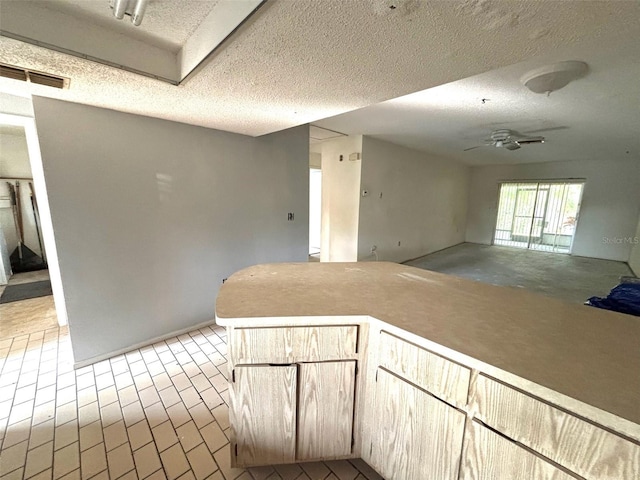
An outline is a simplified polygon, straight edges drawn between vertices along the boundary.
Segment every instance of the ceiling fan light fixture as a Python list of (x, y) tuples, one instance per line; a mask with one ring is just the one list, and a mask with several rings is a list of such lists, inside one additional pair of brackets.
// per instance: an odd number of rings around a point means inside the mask
[(149, 0), (112, 0), (110, 5), (113, 10), (113, 14), (115, 18), (120, 20), (124, 18), (125, 14), (131, 16), (131, 21), (134, 26), (139, 26), (141, 23)]
[(539, 68), (529, 72), (523, 76), (521, 80), (522, 84), (534, 93), (545, 94), (549, 94), (562, 88), (569, 84), (570, 82), (580, 78), (587, 74), (588, 70), (588, 66), (585, 62), (577, 61), (564, 61)]

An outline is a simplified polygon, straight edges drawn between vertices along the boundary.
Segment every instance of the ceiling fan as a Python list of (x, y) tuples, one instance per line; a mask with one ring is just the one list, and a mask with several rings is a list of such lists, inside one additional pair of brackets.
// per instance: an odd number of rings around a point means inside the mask
[(467, 151), (483, 147), (488, 147), (505, 148), (508, 150), (516, 150), (525, 145), (537, 143), (544, 143), (545, 138), (541, 136), (530, 136), (522, 135), (512, 130), (506, 129), (500, 129), (492, 132), (489, 138), (484, 140), (485, 144), (468, 148), (463, 151)]

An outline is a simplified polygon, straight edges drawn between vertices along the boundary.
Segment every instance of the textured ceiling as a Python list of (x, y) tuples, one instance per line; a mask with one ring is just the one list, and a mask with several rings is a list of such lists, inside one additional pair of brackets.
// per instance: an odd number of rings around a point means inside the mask
[[(634, 41), (625, 40), (617, 45), (612, 55), (611, 45), (603, 45), (600, 40), (558, 51), (552, 55), (485, 73), (316, 122), (319, 126), (351, 134), (366, 134), (401, 145), (457, 160), (470, 165), (503, 164), (580, 160), (617, 161), (631, 158), (640, 160), (640, 42), (636, 36)], [(533, 93), (521, 84), (521, 78), (532, 69), (566, 59), (579, 59), (588, 63), (590, 71), (586, 76), (547, 96)], [(504, 148), (484, 147), (465, 152), (464, 149), (483, 144), (493, 130), (504, 128), (545, 137), (545, 143), (528, 145), (512, 152)]]
[(617, 45), (610, 38), (640, 39), (640, 4), (636, 2), (529, 0), (465, 0), (428, 1), (408, 0), (268, 0), (266, 4), (228, 40), (196, 75), (178, 87), (6, 38), (0, 38), (0, 61), (71, 77), (71, 89), (62, 91), (0, 80), (0, 88), (13, 86), (40, 95), (251, 135), (260, 135), (324, 118), (554, 52), (560, 46), (570, 46), (595, 37), (605, 44)]

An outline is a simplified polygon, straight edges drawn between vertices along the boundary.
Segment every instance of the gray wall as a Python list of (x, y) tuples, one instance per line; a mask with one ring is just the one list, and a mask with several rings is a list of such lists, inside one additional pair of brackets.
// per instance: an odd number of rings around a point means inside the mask
[(361, 174), (361, 190), (367, 189), (368, 196), (360, 198), (358, 237), (358, 259), (376, 259), (371, 254), (371, 245), (376, 245), (379, 260), (404, 261), (464, 242), (469, 182), (469, 167), (408, 148), (365, 136), (363, 140), (363, 148)]
[[(243, 267), (257, 263), (306, 260), (308, 245), (308, 126), (255, 138), (76, 104), (35, 97), (34, 106), (69, 321), (75, 361), (82, 362), (213, 319), (215, 299), (222, 280)], [(287, 222), (287, 212), (295, 212), (295, 222)]]
[(572, 178), (586, 179), (578, 223), (572, 251), (574, 255), (629, 262), (632, 244), (629, 240), (635, 236), (640, 208), (640, 163), (636, 159), (625, 162), (581, 161), (557, 162), (479, 167), (472, 168), (466, 241), (475, 243), (488, 244), (492, 242), (497, 212), (499, 189), (499, 182), (507, 180), (546, 180)]

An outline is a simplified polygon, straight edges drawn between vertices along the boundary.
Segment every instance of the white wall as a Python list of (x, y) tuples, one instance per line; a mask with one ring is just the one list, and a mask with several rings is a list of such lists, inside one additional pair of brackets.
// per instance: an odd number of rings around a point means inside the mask
[(629, 265), (636, 276), (640, 277), (640, 217), (639, 219), (635, 235), (632, 239), (632, 248), (629, 260)]
[[(75, 361), (82, 362), (213, 319), (216, 294), (223, 278), (248, 265), (265, 262), (307, 260), (308, 239), (308, 127), (299, 127), (270, 135), (255, 138), (44, 98), (33, 98), (66, 302)], [(295, 213), (295, 222), (287, 222), (287, 212)]]
[(492, 243), (496, 217), (500, 182), (507, 180), (542, 180), (576, 178), (586, 180), (578, 223), (572, 252), (574, 255), (622, 261), (628, 262), (632, 245), (627, 241), (616, 240), (635, 236), (640, 206), (640, 163), (636, 159), (625, 162), (585, 161), (555, 162), (534, 164), (490, 166), (472, 168), (466, 241), (475, 243), (488, 244)]
[(361, 190), (367, 189), (368, 196), (360, 198), (358, 258), (367, 260), (376, 259), (371, 254), (371, 246), (376, 245), (379, 259), (401, 262), (464, 242), (469, 179), (469, 168), (452, 161), (437, 158), (421, 152), (366, 136), (363, 140), (363, 153), (361, 181)]
[(321, 237), (321, 261), (344, 262), (357, 261), (359, 204), (360, 196), (360, 177), (361, 161), (349, 161), (349, 154), (362, 152), (362, 136), (348, 136), (332, 140), (328, 140), (321, 143), (322, 172), (322, 214)]

